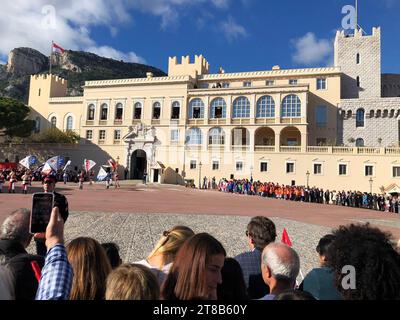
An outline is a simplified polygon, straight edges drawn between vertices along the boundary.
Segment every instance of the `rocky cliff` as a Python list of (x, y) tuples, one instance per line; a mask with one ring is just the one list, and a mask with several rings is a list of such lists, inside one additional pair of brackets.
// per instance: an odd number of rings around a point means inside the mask
[[(151, 72), (156, 76), (165, 76), (166, 74), (159, 69), (146, 65), (134, 63), (128, 63), (98, 56), (92, 53), (76, 51), (65, 51), (63, 55), (53, 55), (52, 60), (52, 73), (68, 79), (69, 83), (68, 91), (69, 95), (81, 95), (83, 92), (83, 86), (85, 81), (94, 80), (139, 78), (146, 77), (146, 72)], [(7, 65), (0, 65), (0, 96), (5, 96), (17, 99), (27, 103), (29, 91), (29, 76), (32, 74), (45, 73), (49, 73), (49, 58), (38, 51), (30, 48), (16, 48), (10, 52)]]

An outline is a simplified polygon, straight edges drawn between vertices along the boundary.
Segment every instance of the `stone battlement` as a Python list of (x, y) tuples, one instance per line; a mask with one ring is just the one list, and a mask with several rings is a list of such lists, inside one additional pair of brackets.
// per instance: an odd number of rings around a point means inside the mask
[(31, 81), (34, 80), (50, 80), (53, 82), (62, 84), (66, 84), (67, 82), (67, 80), (56, 75), (51, 74), (34, 74), (36, 75), (31, 75)]
[(182, 56), (181, 61), (179, 63), (177, 57), (169, 57), (168, 75), (171, 76), (188, 75), (194, 78), (199, 75), (208, 74), (209, 72), (210, 66), (206, 59), (201, 55), (195, 55), (194, 63), (190, 63), (190, 56)]
[(362, 29), (356, 30), (354, 30), (354, 34), (347, 34), (346, 35), (345, 30), (338, 30), (336, 33), (336, 38), (352, 38), (371, 37), (380, 37), (381, 35), (381, 28), (379, 27), (373, 27), (372, 30), (372, 35), (369, 35), (363, 34), (363, 30)]

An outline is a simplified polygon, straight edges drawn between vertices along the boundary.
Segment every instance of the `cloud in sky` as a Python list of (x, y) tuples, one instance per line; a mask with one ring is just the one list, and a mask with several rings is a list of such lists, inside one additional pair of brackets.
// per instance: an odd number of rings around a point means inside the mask
[[(6, 56), (14, 47), (31, 47), (49, 55), (52, 40), (67, 49), (76, 50), (97, 49), (96, 53), (103, 52), (116, 58), (128, 59), (134, 61), (142, 62), (145, 60), (134, 52), (124, 53), (94, 40), (91, 34), (92, 27), (103, 26), (108, 27), (113, 38), (118, 34), (119, 27), (132, 21), (135, 13), (140, 11), (160, 18), (161, 27), (165, 29), (178, 23), (181, 12), (193, 7), (207, 4), (222, 10), (228, 9), (231, 0), (100, 0), (66, 0), (62, 1), (54, 0), (2, 0), (2, 15), (0, 15), (0, 56)], [(237, 30), (231, 32), (233, 36), (244, 32), (239, 26)]]
[(300, 65), (311, 66), (318, 64), (323, 64), (327, 65), (332, 63), (333, 47), (333, 41), (326, 39), (317, 39), (314, 33), (310, 32), (299, 38), (291, 40), (291, 42), (295, 49), (295, 51), (292, 57), (293, 62)]
[(221, 22), (220, 26), (224, 35), (229, 42), (231, 42), (241, 37), (245, 37), (248, 36), (248, 32), (246, 30), (244, 26), (237, 24), (233, 18), (234, 17), (229, 16), (227, 21)]

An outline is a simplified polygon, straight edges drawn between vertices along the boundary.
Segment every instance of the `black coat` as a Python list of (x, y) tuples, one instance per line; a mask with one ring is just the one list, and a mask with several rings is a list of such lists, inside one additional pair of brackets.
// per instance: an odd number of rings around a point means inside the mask
[(2, 239), (0, 242), (0, 264), (7, 265), (13, 273), (14, 278), (15, 300), (34, 300), (38, 286), (38, 281), (36, 278), (31, 265), (31, 261), (36, 261), (41, 269), (44, 267), (44, 257), (28, 254), (22, 245), (22, 244), (15, 240), (8, 240)]

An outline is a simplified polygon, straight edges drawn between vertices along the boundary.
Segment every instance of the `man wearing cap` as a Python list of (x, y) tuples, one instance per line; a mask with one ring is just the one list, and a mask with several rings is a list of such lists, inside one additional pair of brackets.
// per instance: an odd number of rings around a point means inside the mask
[[(59, 212), (63, 219), (65, 223), (69, 215), (68, 203), (67, 198), (63, 195), (59, 193), (55, 192), (55, 185), (57, 181), (55, 172), (51, 172), (50, 174), (44, 177), (43, 184), (43, 189), (45, 193), (54, 193), (54, 207), (59, 207)], [(35, 239), (37, 254), (42, 256), (46, 256), (47, 250), (45, 243), (45, 239), (39, 239)]]

